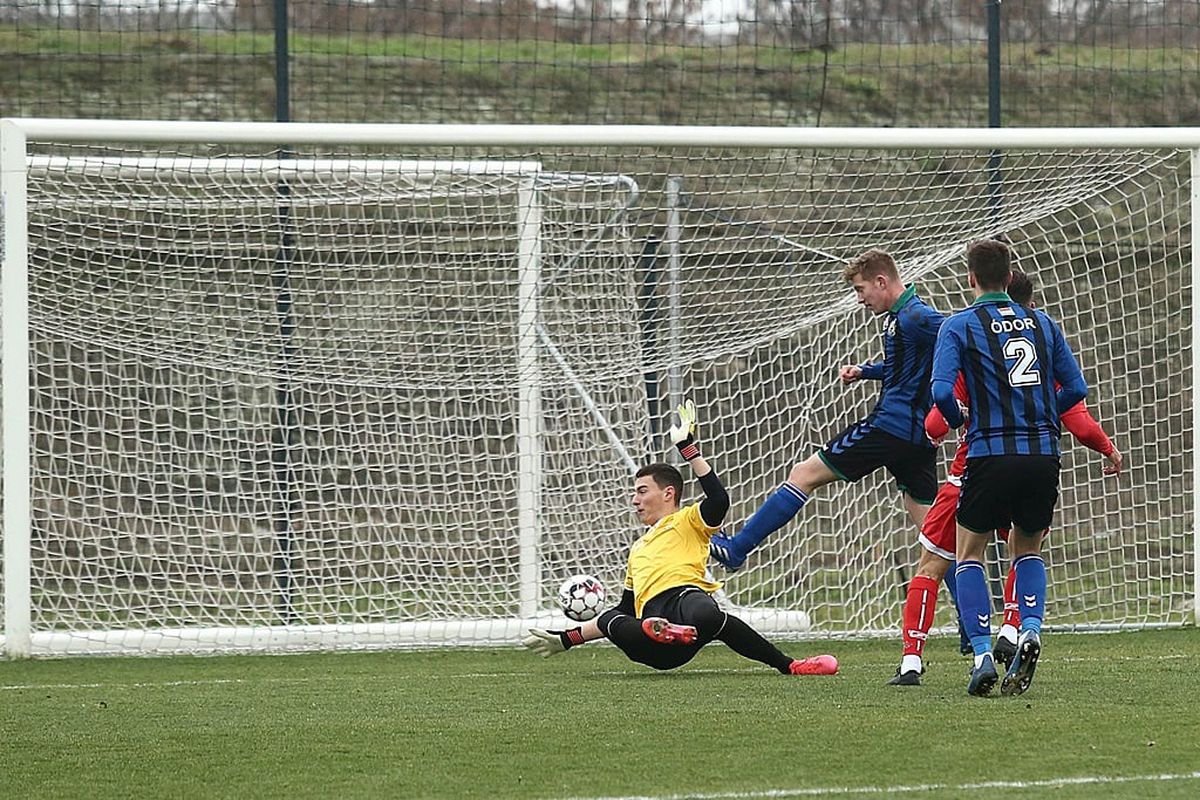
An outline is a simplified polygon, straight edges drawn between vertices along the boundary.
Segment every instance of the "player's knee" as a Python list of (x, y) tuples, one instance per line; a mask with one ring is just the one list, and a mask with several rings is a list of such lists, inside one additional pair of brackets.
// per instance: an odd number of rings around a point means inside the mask
[(1043, 529), (1032, 533), (1026, 533), (1019, 528), (1014, 528), (1010, 534), (1008, 543), (1011, 556), (1015, 558), (1023, 555), (1036, 554), (1041, 552), (1042, 539), (1047, 529)]
[(837, 478), (819, 456), (814, 454), (803, 462), (793, 465), (788, 476), (788, 482), (807, 493)]
[(700, 609), (693, 615), (691, 624), (695, 626), (701, 639), (707, 641), (716, 637), (725, 623), (725, 612), (721, 611), (714, 603), (709, 606)]
[(799, 487), (801, 485), (805, 476), (804, 465), (803, 463), (799, 463), (792, 466), (787, 477), (788, 482)]
[(915, 573), (919, 576), (928, 578), (938, 581), (942, 580), (948, 571), (951, 562), (944, 558), (935, 554), (925, 551), (922, 556)]
[(682, 598), (680, 606), (681, 622), (695, 627), (701, 641), (710, 641), (717, 636), (725, 623), (726, 615), (709, 594), (697, 591), (687, 592)]

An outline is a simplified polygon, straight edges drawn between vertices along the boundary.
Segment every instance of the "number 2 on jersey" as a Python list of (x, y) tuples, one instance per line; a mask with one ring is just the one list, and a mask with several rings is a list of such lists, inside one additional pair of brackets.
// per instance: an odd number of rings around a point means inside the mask
[(1008, 370), (1008, 379), (1011, 386), (1016, 387), (1024, 387), (1040, 385), (1041, 381), (1041, 374), (1035, 367), (1037, 360), (1037, 353), (1034, 344), (1026, 339), (1017, 337), (1010, 339), (1004, 343), (1002, 351), (1006, 361), (1016, 361)]

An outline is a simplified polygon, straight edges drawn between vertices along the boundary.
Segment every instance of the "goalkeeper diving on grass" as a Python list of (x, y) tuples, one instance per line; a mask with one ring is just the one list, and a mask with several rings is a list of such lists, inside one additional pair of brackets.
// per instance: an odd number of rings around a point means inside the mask
[(642, 523), (649, 527), (630, 548), (623, 594), (618, 605), (576, 628), (562, 631), (530, 629), (522, 644), (546, 658), (590, 641), (607, 638), (635, 662), (663, 671), (686, 665), (705, 644), (718, 639), (740, 655), (792, 675), (833, 675), (839, 664), (831, 654), (798, 660), (786, 655), (746, 623), (721, 609), (711, 595), (721, 587), (706, 576), (709, 541), (724, 519), (730, 505), (729, 496), (715, 472), (701, 454), (696, 439), (696, 406), (689, 400), (678, 408), (679, 421), (669, 429), (670, 438), (697, 478), (705, 497), (701, 502), (681, 507), (684, 480), (679, 470), (669, 464), (657, 463), (642, 467), (636, 472), (631, 502)]

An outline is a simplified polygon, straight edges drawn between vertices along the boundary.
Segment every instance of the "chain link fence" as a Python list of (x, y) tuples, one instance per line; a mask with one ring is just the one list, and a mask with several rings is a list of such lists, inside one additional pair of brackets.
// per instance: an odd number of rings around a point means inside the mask
[[(0, 0), (0, 115), (268, 121), (610, 123), (793, 125), (988, 125), (988, 3), (981, 0), (365, 0)], [(1000, 85), (1004, 125), (1105, 126), (1200, 124), (1200, 0), (1031, 0), (999, 4)]]

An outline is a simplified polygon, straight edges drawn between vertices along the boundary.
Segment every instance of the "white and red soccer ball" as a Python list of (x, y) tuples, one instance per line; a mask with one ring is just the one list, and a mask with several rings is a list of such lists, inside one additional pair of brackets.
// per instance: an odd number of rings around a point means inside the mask
[(569, 578), (559, 587), (558, 600), (564, 614), (570, 619), (581, 622), (592, 619), (599, 614), (603, 606), (606, 593), (603, 585), (594, 575), (580, 574)]

